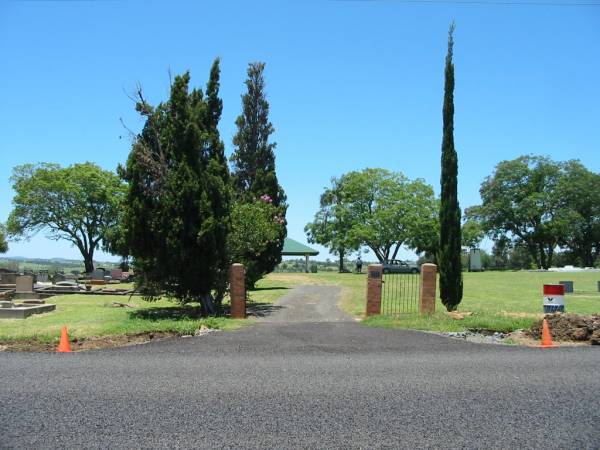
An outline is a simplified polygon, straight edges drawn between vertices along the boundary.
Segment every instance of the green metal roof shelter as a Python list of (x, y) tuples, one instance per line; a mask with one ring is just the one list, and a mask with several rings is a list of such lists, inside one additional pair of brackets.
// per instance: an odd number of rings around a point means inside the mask
[(301, 243), (290, 238), (285, 238), (282, 253), (283, 256), (305, 256), (305, 271), (308, 272), (308, 268), (309, 256), (315, 256), (319, 254), (319, 252)]

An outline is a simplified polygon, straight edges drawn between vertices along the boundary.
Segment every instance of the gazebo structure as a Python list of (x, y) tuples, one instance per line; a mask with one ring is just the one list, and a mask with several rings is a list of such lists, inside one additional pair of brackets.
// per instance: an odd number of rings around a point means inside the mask
[(319, 252), (301, 243), (290, 238), (285, 238), (282, 254), (284, 256), (305, 256), (305, 271), (308, 272), (310, 267), (308, 265), (309, 261), (309, 256), (315, 256), (319, 254)]

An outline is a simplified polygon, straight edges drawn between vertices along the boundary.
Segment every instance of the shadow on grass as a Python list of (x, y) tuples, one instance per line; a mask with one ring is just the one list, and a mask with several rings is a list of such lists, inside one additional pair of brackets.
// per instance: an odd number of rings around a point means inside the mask
[(131, 319), (158, 320), (175, 320), (198, 319), (203, 318), (202, 311), (200, 306), (185, 306), (161, 307), (155, 307), (136, 310), (127, 313)]

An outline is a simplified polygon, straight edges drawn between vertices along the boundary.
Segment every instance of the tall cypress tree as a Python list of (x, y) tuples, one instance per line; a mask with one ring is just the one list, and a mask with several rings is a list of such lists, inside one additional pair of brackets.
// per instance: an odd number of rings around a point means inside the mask
[(120, 228), (123, 234), (122, 252), (131, 255), (138, 270), (142, 290), (149, 299), (165, 293), (183, 302), (200, 301), (206, 314), (216, 314), (222, 296), (214, 298), (212, 292), (223, 293), (228, 260), (226, 241), (229, 228), (230, 186), (228, 170), (217, 128), (221, 107), (218, 97), (219, 72), (217, 60), (213, 66), (206, 99), (200, 89), (189, 90), (189, 73), (174, 78), (169, 100), (153, 108), (146, 102), (140, 92), (136, 109), (147, 119), (143, 129), (135, 140), (125, 167), (120, 167), (120, 173), (129, 185)]
[(207, 133), (206, 142), (207, 148), (206, 161), (207, 193), (210, 198), (214, 220), (213, 231), (216, 246), (219, 250), (215, 262), (216, 276), (215, 280), (216, 301), (219, 306), (226, 291), (230, 258), (227, 248), (227, 241), (230, 230), (230, 216), (232, 197), (231, 179), (222, 141), (217, 127), (221, 117), (223, 104), (219, 96), (220, 82), (220, 59), (216, 58), (212, 65), (206, 89), (206, 110), (205, 121)]
[(461, 267), (461, 213), (458, 201), (457, 192), (458, 160), (454, 145), (454, 93), (453, 36), (455, 26), (453, 22), (449, 28), (448, 41), (448, 47), (445, 66), (445, 88), (443, 110), (443, 136), (441, 162), (440, 236), (439, 258), (440, 290), (441, 301), (449, 311), (456, 310), (462, 298), (463, 290)]
[(285, 216), (287, 208), (286, 198), (283, 188), (279, 185), (275, 168), (275, 159), (274, 150), (277, 144), (269, 141), (274, 129), (269, 119), (269, 104), (265, 95), (265, 83), (263, 75), (265, 64), (260, 62), (250, 63), (247, 72), (248, 77), (246, 81), (247, 92), (242, 95), (242, 114), (236, 119), (237, 131), (233, 139), (235, 149), (231, 157), (233, 165), (233, 183), (237, 202), (250, 203), (261, 201), (267, 201), (275, 207), (277, 220), (284, 224), (277, 239), (269, 242), (265, 250), (255, 255), (252, 266), (256, 269), (257, 274), (248, 274), (247, 280), (252, 285), (254, 280), (259, 278), (259, 274), (265, 274), (272, 271), (281, 261), (281, 254), (286, 233)]
[(275, 159), (274, 150), (277, 144), (268, 140), (275, 130), (268, 117), (269, 113), (269, 104), (265, 96), (265, 84), (263, 75), (265, 64), (258, 62), (249, 64), (247, 73), (248, 77), (245, 83), (248, 91), (242, 95), (242, 114), (235, 120), (238, 130), (233, 139), (235, 150), (231, 158), (234, 166), (233, 178), (237, 196), (248, 201), (253, 201), (264, 195), (268, 195), (275, 206), (284, 205), (286, 198), (283, 190), (278, 182), (275, 170)]

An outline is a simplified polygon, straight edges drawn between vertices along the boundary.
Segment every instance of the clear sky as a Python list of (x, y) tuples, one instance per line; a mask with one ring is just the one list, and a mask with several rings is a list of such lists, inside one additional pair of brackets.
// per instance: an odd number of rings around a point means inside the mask
[[(529, 153), (547, 155), (559, 161), (578, 157), (592, 171), (600, 171), (600, 1), (536, 1), (536, 6), (527, 1), (508, 2), (354, 1), (223, 1), (219, 2), (49, 1), (0, 2), (0, 221), (7, 220), (13, 195), (9, 180), (12, 168), (19, 164), (44, 161), (66, 165), (91, 160), (110, 170), (126, 160), (131, 145), (119, 118), (131, 129), (138, 131), (142, 124), (128, 95), (139, 82), (152, 104), (167, 98), (170, 71), (175, 74), (190, 69), (193, 84), (204, 87), (213, 58), (221, 56), (223, 112), (219, 130), (230, 155), (235, 117), (240, 113), (247, 63), (265, 60), (267, 89), (271, 110), (279, 179), (288, 196), (288, 236), (305, 242), (304, 227), (318, 207), (319, 196), (331, 177), (367, 167), (382, 167), (425, 179), (439, 193), (439, 163), (442, 123), (443, 71), (448, 25), (455, 19), (455, 140), (459, 158), (459, 195), (462, 208), (479, 203), (479, 185), (499, 161)], [(48, 240), (42, 234), (28, 242), (10, 244), (9, 256), (79, 258), (79, 252), (66, 243)], [(98, 259), (112, 259), (100, 253)]]

